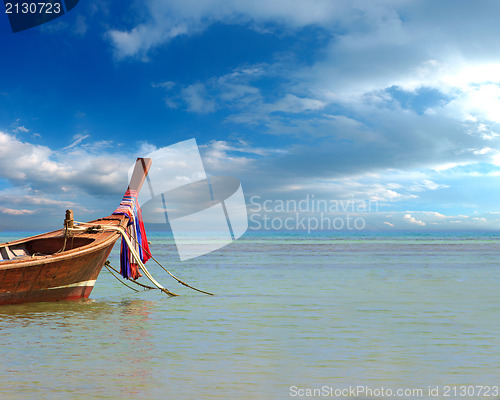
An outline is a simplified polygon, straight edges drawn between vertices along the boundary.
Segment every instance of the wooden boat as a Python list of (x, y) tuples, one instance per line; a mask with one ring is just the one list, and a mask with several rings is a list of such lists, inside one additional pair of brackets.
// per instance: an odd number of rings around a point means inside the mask
[[(68, 210), (66, 216), (64, 228), (59, 230), (5, 243), (0, 244), (0, 305), (33, 302), (66, 300), (84, 298), (88, 298), (93, 288), (97, 278), (115, 243), (120, 237), (120, 233), (116, 230), (106, 230), (107, 227), (125, 227), (128, 223), (129, 218), (124, 215), (112, 215), (89, 222), (84, 225), (93, 226), (99, 226), (105, 229), (84, 229), (73, 231), (72, 211)], [(139, 191), (143, 184), (151, 164), (151, 159), (138, 159), (128, 188)]]

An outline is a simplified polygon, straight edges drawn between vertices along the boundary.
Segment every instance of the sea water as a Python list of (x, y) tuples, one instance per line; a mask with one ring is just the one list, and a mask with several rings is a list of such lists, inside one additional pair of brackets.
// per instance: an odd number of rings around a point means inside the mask
[[(156, 291), (134, 292), (124, 286), (105, 269), (99, 277), (90, 300), (5, 306), (0, 308), (0, 399), (170, 399), (272, 399), (311, 398), (488, 399), (500, 397), (500, 235), (495, 233), (365, 233), (352, 234), (332, 233), (248, 232), (243, 238), (219, 251), (189, 261), (179, 262), (172, 238), (160, 233), (150, 233), (152, 251), (158, 260), (187, 283), (216, 294), (208, 296), (190, 290), (174, 281), (151, 261), (147, 264), (157, 280), (181, 296), (170, 298)], [(118, 245), (110, 257), (111, 263), (118, 268)], [(0, 241), (12, 240), (17, 235), (2, 233)]]

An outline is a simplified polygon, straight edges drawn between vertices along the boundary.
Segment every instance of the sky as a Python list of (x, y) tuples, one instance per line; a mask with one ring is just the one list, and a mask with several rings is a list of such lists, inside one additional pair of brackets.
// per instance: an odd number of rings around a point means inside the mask
[[(331, 206), (343, 204), (345, 210), (320, 210), (332, 217), (363, 217), (363, 229), (398, 230), (500, 229), (500, 48), (498, 20), (500, 3), (495, 1), (407, 0), (366, 1), (346, 0), (183, 0), (133, 0), (82, 0), (68, 14), (32, 29), (12, 34), (6, 14), (0, 20), (0, 230), (40, 230), (60, 228), (66, 207), (74, 209), (77, 220), (88, 220), (112, 213), (127, 186), (127, 171), (135, 158), (184, 140), (196, 138), (208, 175), (229, 175), (240, 179), (254, 224), (266, 215), (282, 219), (297, 214), (290, 206), (303, 200), (303, 215), (314, 215), (314, 200), (323, 200)], [(369, 209), (349, 206), (369, 203)]]

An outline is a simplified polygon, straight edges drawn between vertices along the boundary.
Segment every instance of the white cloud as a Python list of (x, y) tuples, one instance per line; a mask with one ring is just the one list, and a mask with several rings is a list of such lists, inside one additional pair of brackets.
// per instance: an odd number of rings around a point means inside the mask
[[(293, 147), (286, 148), (256, 146), (244, 141), (215, 140), (201, 147), (202, 157), (209, 175), (231, 175), (240, 179), (247, 195), (258, 195), (263, 198), (300, 199), (314, 195), (316, 199), (369, 201), (373, 208), (365, 217), (371, 227), (403, 229), (408, 227), (438, 229), (444, 229), (459, 225), (464, 228), (488, 229), (494, 226), (500, 226), (500, 217), (493, 215), (474, 215), (475, 219), (464, 216), (450, 216), (433, 211), (387, 212), (404, 208), (408, 203), (449, 187), (441, 182), (447, 176), (453, 176), (457, 171), (434, 172), (434, 179), (428, 171), (410, 170), (390, 170), (324, 178), (312, 177), (299, 165), (293, 170), (282, 170), (279, 161), (294, 152)], [(57, 152), (47, 147), (19, 141), (15, 136), (0, 132), (0, 177), (8, 180), (15, 188), (0, 190), (1, 218), (0, 228), (30, 227), (34, 216), (40, 225), (44, 221), (58, 222), (65, 209), (72, 208), (78, 211), (79, 220), (88, 215), (102, 216), (113, 211), (126, 185), (126, 172), (133, 157), (122, 154), (112, 154), (90, 150), (81, 143), (66, 150)], [(141, 153), (147, 154), (157, 148), (147, 143), (141, 143)], [(104, 193), (113, 194), (111, 201), (102, 201)], [(33, 162), (16, 162), (22, 155)], [(9, 152), (1, 151), (9, 147)]]
[[(264, 112), (264, 108), (266, 116), (272, 111), (269, 104), (264, 104), (263, 99), (258, 88), (251, 83), (256, 80), (260, 79), (264, 74), (264, 66), (260, 65), (256, 65), (251, 67), (237, 68), (230, 73), (217, 77), (213, 77), (202, 83), (198, 82), (190, 85), (182, 85), (169, 81), (161, 83), (152, 83), (153, 87), (165, 90), (167, 94), (165, 101), (166, 105), (171, 108), (177, 109), (183, 106), (189, 111), (202, 114), (211, 113), (221, 108), (232, 110), (251, 110), (254, 114)], [(312, 99), (297, 99), (296, 103), (303, 102), (302, 108), (309, 109), (317, 107), (317, 104), (311, 103)], [(286, 106), (285, 102), (282, 107)]]
[(204, 114), (212, 112), (216, 110), (216, 104), (214, 100), (210, 98), (204, 85), (200, 83), (194, 84), (187, 87), (182, 90), (182, 96), (187, 105), (188, 110), (197, 113)]
[(29, 132), (29, 128), (28, 130), (24, 125), (20, 126), (19, 126), (14, 129), (13, 132), (16, 133), (20, 132), (27, 133)]
[[(342, 170), (347, 175), (360, 170), (382, 170), (396, 165), (401, 169), (420, 167), (432, 167), (439, 170), (482, 162), (496, 162), (495, 151), (485, 152), (481, 149), (500, 147), (500, 138), (497, 133), (500, 81), (497, 74), (500, 62), (490, 50), (498, 46), (489, 33), (496, 30), (496, 23), (490, 14), (499, 7), (491, 5), (480, 10), (477, 5), (463, 5), (461, 12), (449, 13), (448, 7), (428, 1), (417, 2), (311, 1), (307, 5), (278, 1), (262, 2), (210, 0), (204, 3), (193, 0), (177, 3), (155, 0), (145, 2), (148, 11), (138, 24), (127, 32), (138, 39), (129, 54), (142, 56), (153, 48), (170, 40), (169, 29), (182, 25), (185, 29), (182, 34), (198, 33), (214, 22), (241, 24), (259, 29), (279, 26), (282, 32), (295, 34), (305, 26), (315, 26), (332, 36), (320, 50), (321, 57), (310, 59), (308, 65), (297, 63), (291, 48), (289, 57), (277, 57), (272, 61), (234, 67), (233, 72), (183, 86), (168, 81), (166, 103), (168, 107), (204, 114), (223, 110), (227, 112), (225, 121), (264, 133), (291, 136), (295, 141), (312, 137), (325, 139), (318, 140), (317, 149), (306, 149), (299, 144), (289, 153), (290, 159), (302, 151), (303, 160), (308, 162), (311, 175), (328, 167), (333, 175)], [(464, 13), (481, 17), (485, 24), (464, 37), (461, 26)], [(397, 87), (402, 96), (422, 103), (420, 115), (412, 106), (400, 104), (396, 96), (389, 91)], [(262, 78), (273, 79), (279, 89), (271, 95), (261, 90)], [(430, 91), (442, 100), (426, 104), (427, 98), (419, 92), (424, 89)], [(147, 38), (149, 31), (158, 41)], [(331, 160), (327, 167), (328, 152)], [(436, 18), (447, 14), (445, 19)]]
[(89, 135), (77, 134), (78, 135), (74, 135), (72, 143), (64, 148), (63, 149), (63, 150), (67, 150), (73, 148), (77, 146), (84, 140), (89, 137)]
[(263, 156), (267, 156), (275, 154), (285, 154), (287, 151), (283, 149), (274, 148), (256, 147), (242, 140), (230, 143), (230, 142), (222, 140), (213, 140), (206, 145), (199, 145), (200, 149), (205, 150), (206, 155), (213, 156), (217, 155), (220, 159), (228, 157), (228, 152), (235, 152), (245, 154)]
[(0, 131), (0, 178), (6, 179), (16, 186), (27, 186), (35, 190), (39, 189), (60, 192), (64, 191), (62, 187), (71, 187), (91, 193), (102, 193), (106, 194), (121, 192), (126, 182), (120, 172), (127, 170), (129, 161), (125, 155), (104, 153), (80, 146), (81, 141), (89, 136), (75, 136), (73, 143), (62, 150), (57, 152), (46, 146), (33, 144), (19, 139), (12, 135)]
[[(479, 215), (445, 215), (440, 213), (428, 211), (412, 211), (411, 214), (398, 212), (389, 214), (383, 213), (374, 213), (363, 216), (367, 222), (374, 226), (381, 228), (387, 226), (398, 229), (408, 229), (409, 224), (414, 229), (439, 230), (451, 230), (459, 228), (465, 230), (498, 230), (500, 227), (500, 219), (496, 213), (492, 212)], [(387, 217), (390, 217), (391, 222), (386, 221)]]
[[(468, 3), (451, 12), (449, 2), (437, 4), (431, 1), (401, 2), (390, 0), (375, 2), (344, 0), (332, 2), (327, 0), (293, 1), (188, 0), (180, 2), (164, 0), (145, 0), (141, 5), (140, 20), (129, 30), (110, 29), (109, 36), (118, 57), (137, 56), (144, 57), (153, 48), (161, 45), (180, 35), (198, 33), (214, 23), (244, 24), (269, 33), (274, 25), (281, 32), (294, 32), (308, 26), (319, 27), (331, 35), (332, 39), (322, 51), (322, 58), (310, 67), (291, 65), (283, 70), (314, 102), (313, 110), (321, 104), (335, 101), (346, 102), (394, 86), (410, 91), (423, 87), (433, 87), (446, 94), (459, 96), (449, 108), (462, 108), (461, 116), (478, 113), (497, 122), (496, 105), (498, 101), (498, 61), (495, 50), (500, 48), (491, 32), (496, 32), (497, 22), (493, 17), (499, 10), (499, 5), (489, 2)], [(470, 15), (474, 15), (474, 29), (464, 29), (464, 21), (471, 21)]]
[(308, 98), (300, 98), (292, 94), (287, 94), (287, 95), (273, 104), (269, 105), (269, 112), (277, 112), (300, 113), (305, 111), (318, 110), (325, 107), (326, 103), (322, 101), (316, 99)]
[(53, 173), (57, 168), (57, 164), (49, 160), (51, 151), (48, 147), (23, 142), (19, 140), (14, 136), (0, 131), (0, 173), (2, 177), (9, 179), (20, 180), (25, 179), (28, 171), (38, 176), (42, 172)]
[(112, 40), (118, 56), (121, 57), (135, 55), (140, 49), (144, 45), (140, 36), (140, 31), (138, 28), (134, 28), (132, 31), (128, 32), (115, 30), (111, 30), (109, 34)]
[(443, 184), (439, 184), (429, 179), (424, 179), (423, 181), (416, 183), (412, 184), (410, 188), (411, 192), (420, 192), (426, 190), (434, 190), (441, 189), (449, 187), (449, 185)]
[[(500, 105), (500, 79), (498, 78), (492, 83), (488, 78), (479, 74), (483, 79), (479, 80), (477, 77), (468, 81), (464, 80), (460, 82), (455, 86), (449, 89), (456, 88), (456, 92), (452, 101), (441, 107), (444, 114), (452, 118), (456, 118), (460, 120), (475, 123), (477, 131), (484, 134), (484, 129), (485, 123), (492, 123), (496, 124), (500, 123), (500, 118), (498, 112)], [(495, 67), (500, 68), (500, 63)], [(444, 91), (444, 87), (439, 88)]]
[[(438, 177), (465, 174), (465, 169), (477, 163), (500, 164), (499, 110), (500, 106), (500, 45), (495, 35), (500, 2), (461, 2), (459, 6), (451, 2), (386, 0), (377, 2), (316, 0), (308, 1), (187, 0), (180, 2), (161, 0), (146, 0), (140, 3), (143, 9), (134, 25), (110, 29), (108, 34), (117, 58), (138, 57), (144, 60), (155, 56), (154, 50), (178, 36), (198, 33), (213, 23), (240, 24), (268, 35), (277, 34), (294, 40), (304, 27), (317, 28), (326, 38), (306, 65), (296, 58), (293, 47), (250, 65), (230, 65), (233, 71), (201, 81), (177, 83), (169, 76), (154, 86), (166, 91), (166, 104), (170, 107), (202, 114), (224, 110), (230, 129), (239, 124), (258, 133), (285, 135), (279, 152), (259, 146), (216, 140), (205, 147), (208, 167), (225, 172), (231, 166), (256, 190), (287, 193), (291, 196), (305, 190), (346, 197), (352, 195), (394, 204), (444, 192), (451, 185)], [(78, 137), (60, 154), (47, 147), (23, 142), (13, 136), (2, 137), (0, 132), (0, 174), (11, 182), (68, 191), (74, 186), (97, 193), (104, 188), (115, 188), (116, 176), (108, 166), (123, 163), (122, 157), (96, 153)], [(399, 221), (413, 224), (426, 223), (429, 215), (421, 218), (413, 213)], [(424, 176), (394, 179), (391, 169), (407, 175), (419, 173)], [(276, 87), (270, 95), (261, 83), (272, 78)], [(431, 103), (422, 90), (432, 92), (439, 99)], [(2, 150), (11, 147), (19, 160)], [(379, 178), (368, 173), (379, 172)]]
[(108, 33), (117, 57), (139, 56), (143, 57), (151, 49), (161, 45), (180, 35), (188, 35), (196, 33), (204, 29), (212, 23), (222, 21), (228, 23), (247, 23), (252, 20), (256, 29), (262, 29), (262, 24), (270, 20), (295, 27), (300, 27), (315, 23), (327, 24), (346, 7), (342, 2), (333, 3), (327, 0), (313, 0), (306, 3), (300, 0), (284, 1), (269, 1), (209, 0), (205, 1), (193, 0), (176, 1), (162, 0), (146, 0), (141, 3), (141, 12), (146, 11), (147, 16), (133, 28), (128, 30), (111, 29)]
[(78, 204), (72, 201), (59, 200), (39, 195), (32, 195), (22, 194), (18, 192), (14, 195), (13, 193), (9, 194), (9, 191), (4, 191), (1, 196), (2, 202), (7, 202), (13, 204), (22, 204), (25, 206), (49, 206), (72, 207), (76, 207)]
[(31, 210), (21, 209), (14, 209), (2, 207), (0, 207), (0, 213), (11, 215), (26, 215), (32, 214), (36, 211)]
[(421, 226), (425, 226), (426, 224), (425, 222), (418, 220), (411, 216), (411, 214), (406, 214), (403, 216), (404, 220), (405, 220), (411, 224), (413, 224)]
[(112, 151), (106, 142), (82, 144), (83, 139), (88, 139), (89, 135), (78, 135), (73, 138), (73, 143), (61, 150), (55, 150), (43, 145), (38, 145), (18, 139), (15, 135), (0, 131), (0, 179), (2, 186), (0, 193), (1, 214), (0, 229), (46, 229), (60, 223), (59, 219), (63, 214), (65, 209), (74, 209), (80, 219), (92, 219), (111, 214), (119, 202), (127, 187), (127, 176), (130, 165), (136, 157), (147, 154), (155, 148), (144, 141), (133, 148), (139, 153), (119, 153)]
[(115, 29), (111, 29), (108, 33), (114, 48), (116, 57), (120, 59), (126, 57), (140, 55), (143, 60), (148, 60), (147, 53), (150, 49), (168, 41), (180, 35), (188, 33), (188, 26), (181, 21), (172, 25), (170, 23), (170, 17), (165, 21), (156, 21), (146, 24), (141, 24), (128, 31)]

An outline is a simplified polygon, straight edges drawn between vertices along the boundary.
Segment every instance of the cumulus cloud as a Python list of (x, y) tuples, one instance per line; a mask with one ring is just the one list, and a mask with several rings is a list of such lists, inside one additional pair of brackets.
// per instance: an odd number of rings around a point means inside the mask
[[(280, 1), (264, 2), (225, 2), (211, 1), (200, 5), (194, 0), (184, 4), (156, 0), (147, 2), (149, 8), (140, 25), (145, 31), (159, 29), (160, 21), (166, 22), (163, 31), (180, 24), (186, 27), (184, 34), (202, 30), (214, 22), (241, 24), (257, 29), (263, 25), (286, 28), (285, 32), (296, 32), (306, 26), (315, 25), (332, 36), (321, 49), (321, 56), (307, 64), (297, 64), (295, 56), (277, 58), (272, 62), (234, 67), (232, 72), (200, 82), (177, 84), (171, 82), (161, 89), (167, 91), (166, 104), (172, 108), (202, 114), (224, 111), (226, 123), (243, 126), (255, 132), (291, 137), (292, 148), (284, 157), (269, 162), (279, 169), (310, 176), (328, 177), (351, 175), (370, 170), (430, 168), (440, 169), (481, 162), (496, 163), (496, 151), (483, 151), (499, 146), (497, 109), (499, 80), (496, 73), (500, 62), (488, 49), (498, 46), (488, 32), (497, 26), (490, 13), (499, 6), (490, 5), (482, 10), (474, 3), (440, 21), (434, 16), (446, 13), (449, 8), (432, 2), (342, 2), (313, 1), (308, 3), (308, 10), (293, 8)], [(484, 18), (485, 24), (478, 30), (470, 30), (466, 38), (461, 30), (463, 14), (468, 12)], [(262, 80), (273, 79), (279, 90), (270, 94), (262, 91)], [(152, 49), (145, 38), (133, 54)], [(168, 36), (155, 45), (169, 42)], [(308, 144), (308, 139), (314, 139), (314, 145)]]
[[(294, 45), (253, 64), (227, 66), (223, 73), (201, 80), (175, 82), (165, 73), (153, 86), (164, 92), (166, 107), (197, 114), (218, 114), (228, 129), (247, 139), (253, 135), (274, 135), (268, 148), (227, 140), (215, 140), (203, 148), (208, 168), (216, 172), (233, 171), (255, 194), (302, 196), (307, 193), (344, 198), (351, 196), (379, 201), (390, 205), (426, 198), (429, 204), (441, 194), (449, 193), (449, 203), (468, 196), (454, 180), (458, 176), (499, 174), (493, 166), (500, 165), (500, 121), (497, 110), (500, 106), (499, 43), (495, 35), (500, 4), (488, 1), (469, 2), (401, 1), (389, 0), (370, 2), (359, 0), (264, 1), (210, 0), (146, 0), (132, 4), (142, 7), (136, 19), (109, 28), (107, 36), (118, 59), (128, 58), (151, 62), (156, 50), (178, 37), (200, 33), (212, 24), (240, 25), (263, 34), (289, 38), (295, 45), (305, 28), (315, 28), (323, 37), (306, 63), (301, 61)], [(109, 165), (121, 163), (122, 157), (99, 154), (84, 144), (87, 137), (79, 136), (59, 154), (46, 147), (23, 142), (12, 135), (0, 134), (0, 166), (3, 178), (15, 184), (64, 191), (76, 186), (89, 193), (119, 192), (113, 183), (116, 177)], [(389, 223), (429, 227), (431, 215), (419, 216), (412, 211)], [(20, 156), (18, 161), (4, 150), (8, 146)], [(475, 210), (476, 203), (468, 201), (469, 210)], [(473, 172), (470, 166), (483, 166)], [(265, 86), (271, 79), (274, 87)]]
[[(448, 185), (440, 184), (443, 172), (435, 172), (435, 178), (429, 179), (429, 172), (413, 172), (393, 170), (382, 173), (365, 172), (354, 175), (323, 178), (307, 174), (297, 175), (298, 170), (287, 171), (279, 169), (280, 160), (295, 150), (290, 148), (256, 146), (243, 140), (215, 140), (200, 146), (204, 164), (209, 175), (230, 175), (240, 178), (247, 197), (256, 195), (263, 199), (303, 199), (307, 196), (330, 201), (367, 201), (373, 206), (366, 218), (372, 228), (389, 227), (399, 229), (410, 226), (418, 227), (443, 228), (459, 224), (463, 227), (487, 227), (499, 218), (495, 216), (477, 216), (475, 220), (466, 216), (451, 217), (435, 212), (398, 212), (390, 211), (405, 206), (405, 201), (424, 199), (430, 194), (448, 189)], [(27, 227), (33, 228), (33, 216), (41, 227), (44, 222), (58, 223), (64, 210), (68, 208), (74, 208), (79, 216), (99, 217), (113, 211), (126, 185), (126, 172), (133, 157), (125, 154), (112, 154), (88, 149), (82, 142), (64, 151), (57, 152), (47, 147), (21, 141), (12, 135), (0, 132), (0, 140), (10, 147), (10, 152), (0, 153), (0, 177), (10, 182), (13, 187), (0, 190), (1, 213), (0, 228)], [(141, 143), (141, 156), (157, 149), (147, 143)], [(22, 163), (16, 161), (23, 153), (30, 162)], [(103, 198), (103, 194), (111, 194), (107, 200)]]
[(408, 223), (420, 226), (425, 226), (426, 224), (426, 223), (420, 220), (415, 219), (412, 215), (408, 213), (403, 216), (404, 220), (406, 220)]
[[(302, 199), (308, 196), (312, 196), (318, 199), (343, 201), (355, 199), (378, 204), (381, 210), (399, 210), (409, 201), (419, 201), (424, 204), (432, 203), (435, 196), (443, 196), (443, 191), (449, 190), (451, 186), (439, 182), (449, 176), (443, 176), (443, 172), (415, 170), (411, 171), (387, 170), (379, 173), (360, 171), (356, 174), (332, 174), (328, 168), (322, 176), (318, 171), (309, 172), (303, 163), (292, 167), (292, 163), (282, 161), (296, 151), (294, 147), (286, 148), (256, 146), (243, 141), (213, 141), (201, 147), (202, 157), (208, 173), (212, 175), (227, 175), (229, 171), (240, 179), (247, 195), (270, 199)], [(449, 195), (449, 201), (453, 201), (457, 189), (455, 186)], [(296, 157), (300, 159), (300, 150)]]
[[(500, 220), (498, 213), (490, 212), (482, 214), (472, 215), (467, 215), (443, 214), (434, 212), (418, 211), (412, 211), (411, 213), (399, 212), (389, 214), (379, 213), (369, 215), (365, 215), (367, 222), (370, 221), (371, 225), (379, 227), (388, 226), (392, 229), (396, 229), (407, 230), (409, 225), (413, 229), (440, 230), (453, 230), (457, 229), (466, 230), (498, 230), (500, 226)], [(391, 222), (385, 220), (389, 217)]]
[[(79, 220), (92, 219), (110, 214), (118, 204), (127, 186), (127, 175), (131, 162), (135, 158), (135, 154), (110, 152), (106, 146), (90, 146), (82, 140), (89, 140), (90, 135), (76, 135), (71, 144), (60, 150), (20, 140), (14, 135), (0, 131), (0, 216), (0, 229), (45, 229), (58, 226), (65, 209), (73, 209)], [(245, 142), (213, 141), (200, 147), (209, 173), (223, 175), (232, 174), (243, 177), (254, 166), (255, 157), (262, 157), (272, 154), (280, 154), (282, 150), (254, 147)], [(158, 149), (154, 146), (144, 141), (135, 146), (138, 156), (143, 156)]]
[[(359, 102), (368, 95), (380, 101), (385, 90), (395, 86), (410, 94), (421, 88), (431, 88), (453, 99), (437, 107), (439, 112), (461, 120), (478, 118), (498, 123), (498, 52), (499, 46), (491, 32), (496, 30), (497, 22), (493, 17), (500, 9), (500, 5), (485, 1), (457, 5), (447, 1), (437, 4), (431, 1), (411, 2), (399, 2), (387, 0), (381, 2), (312, 0), (306, 4), (300, 1), (251, 1), (193, 0), (178, 2), (167, 0), (147, 0), (141, 3), (141, 12), (135, 25), (129, 29), (111, 29), (108, 34), (118, 57), (138, 56), (143, 57), (152, 49), (168, 42), (177, 36), (198, 33), (214, 23), (241, 24), (268, 32), (273, 26), (281, 32), (295, 32), (309, 26), (316, 26), (331, 35), (331, 39), (322, 50), (322, 57), (308, 65), (296, 65), (294, 57), (288, 65), (281, 61), (280, 69), (296, 92), (285, 94), (284, 98), (273, 105), (276, 109), (293, 113), (299, 110), (322, 108), (327, 104)], [(199, 106), (200, 98), (196, 86), (188, 86), (186, 96), (191, 110), (205, 112), (214, 110), (213, 102)], [(437, 111), (436, 107), (429, 107), (429, 112)], [(479, 28), (476, 23), (470, 21), (482, 21)]]
[(37, 219), (36, 226), (41, 227), (51, 221), (55, 214), (59, 215), (67, 208), (72, 208), (84, 215), (93, 216), (103, 216), (91, 214), (97, 209), (104, 213), (110, 213), (119, 201), (127, 185), (127, 172), (134, 155), (108, 152), (83, 145), (82, 140), (89, 136), (76, 136), (71, 144), (62, 150), (55, 150), (43, 145), (39, 145), (21, 140), (14, 135), (0, 131), (0, 201), (2, 205), (0, 211), (3, 216), (0, 222), (0, 228), (12, 229), (14, 225), (22, 229), (34, 229), (33, 221)]
[(33, 210), (19, 209), (13, 209), (2, 207), (0, 207), (0, 213), (11, 215), (21, 215), (32, 214), (36, 211)]
[(78, 145), (86, 136), (76, 136), (74, 142), (61, 151), (56, 151), (46, 146), (33, 144), (26, 141), (22, 141), (15, 136), (0, 131), (0, 178), (4, 178), (16, 186), (28, 186), (33, 189), (40, 190), (48, 190), (61, 193), (66, 191), (70, 188), (78, 188), (92, 194), (110, 194), (120, 193), (126, 182), (121, 172), (128, 169), (129, 162), (124, 155), (116, 154), (103, 154), (86, 150)]

